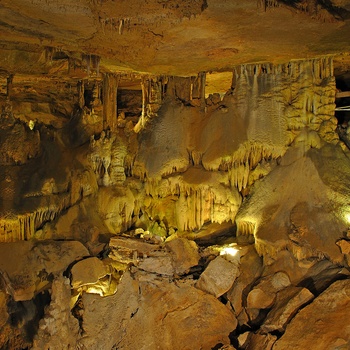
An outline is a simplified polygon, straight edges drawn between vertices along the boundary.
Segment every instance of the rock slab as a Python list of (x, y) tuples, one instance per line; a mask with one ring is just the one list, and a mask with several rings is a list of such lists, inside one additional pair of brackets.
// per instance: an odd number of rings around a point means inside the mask
[(299, 312), (287, 327), (285, 333), (274, 345), (273, 350), (284, 350), (325, 349), (329, 350), (342, 349), (348, 349), (350, 346), (350, 324), (348, 321), (350, 313), (350, 279), (333, 282), (331, 286), (318, 296), (314, 301)]

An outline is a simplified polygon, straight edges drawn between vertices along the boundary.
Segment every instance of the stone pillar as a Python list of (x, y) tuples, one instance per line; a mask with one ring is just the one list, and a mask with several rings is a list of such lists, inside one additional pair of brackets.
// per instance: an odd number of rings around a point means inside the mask
[(105, 130), (109, 128), (112, 132), (117, 126), (117, 89), (119, 81), (119, 76), (112, 74), (104, 74), (103, 85), (103, 129)]
[(77, 85), (78, 95), (78, 104), (80, 109), (82, 109), (83, 108), (85, 104), (84, 93), (84, 82), (82, 81), (78, 81)]

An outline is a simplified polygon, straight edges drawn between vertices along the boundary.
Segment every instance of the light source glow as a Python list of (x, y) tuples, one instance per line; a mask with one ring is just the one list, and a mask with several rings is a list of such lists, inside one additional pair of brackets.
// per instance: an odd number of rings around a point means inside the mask
[(344, 217), (347, 223), (350, 224), (350, 212), (345, 212), (344, 215)]
[(226, 255), (235, 256), (239, 250), (237, 248), (231, 247), (225, 247), (220, 251), (220, 255)]
[(36, 123), (32, 120), (30, 120), (28, 124), (31, 131), (32, 129), (33, 131), (35, 124)]

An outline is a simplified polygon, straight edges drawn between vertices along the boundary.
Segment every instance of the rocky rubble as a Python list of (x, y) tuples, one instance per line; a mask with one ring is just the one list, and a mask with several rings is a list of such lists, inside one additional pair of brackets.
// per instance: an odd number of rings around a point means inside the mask
[[(53, 242), (34, 245), (28, 242), (7, 243), (3, 254), (8, 254), (7, 265), (2, 261), (1, 270), (2, 280), (1, 327), (3, 348), (12, 343), (11, 334), (17, 333), (35, 349), (58, 349), (69, 348), (96, 349), (128, 349), (132, 348), (151, 349), (304, 349), (318, 343), (320, 348), (344, 349), (348, 346), (349, 330), (345, 320), (349, 310), (348, 295), (350, 272), (345, 269), (336, 268), (326, 259), (312, 262), (294, 260), (295, 266), (282, 266), (277, 259), (286, 254), (282, 250), (275, 262), (265, 265), (252, 245), (234, 243), (204, 247), (184, 238), (174, 238), (166, 242), (125, 236), (111, 238), (103, 256), (94, 257), (78, 242)], [(42, 270), (26, 275), (26, 267), (34, 265), (34, 254)], [(12, 261), (14, 252), (22, 251), (23, 255), (16, 255), (16, 271)], [(37, 300), (47, 300), (43, 306)], [(329, 326), (330, 318), (334, 327)], [(308, 328), (313, 324), (313, 332)]]

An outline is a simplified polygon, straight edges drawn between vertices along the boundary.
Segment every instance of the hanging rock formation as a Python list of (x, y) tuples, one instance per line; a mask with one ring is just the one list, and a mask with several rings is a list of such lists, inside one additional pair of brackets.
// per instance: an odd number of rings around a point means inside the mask
[[(330, 55), (301, 60), (290, 60), (290, 53), (284, 53), (272, 63), (266, 63), (266, 50), (259, 45), (259, 54), (223, 45), (221, 37), (225, 27), (218, 27), (217, 46), (213, 46), (210, 36), (193, 39), (194, 51), (184, 60), (185, 48), (175, 55), (170, 43), (179, 41), (198, 26), (197, 16), (208, 16), (214, 28), (222, 20), (231, 36), (229, 42), (241, 42), (228, 25), (225, 9), (235, 18), (232, 9), (255, 17), (287, 18), (292, 10), (303, 27), (318, 28), (320, 20), (330, 22), (323, 28), (331, 41), (338, 27), (332, 22), (345, 20), (350, 9), (348, 2), (295, 1), (292, 6), (280, 1), (254, 1), (220, 8), (212, 2), (149, 1), (142, 11), (137, 1), (128, 1), (131, 10), (108, 1), (84, 1), (77, 4), (46, 2), (57, 15), (51, 29), (41, 0), (22, 3), (5, 1), (0, 7), (4, 20), (0, 25), (9, 35), (18, 35), (17, 5), (22, 8), (23, 28), (33, 31), (38, 26), (38, 35), (47, 45), (44, 49), (33, 45), (30, 33), (17, 44), (20, 52), (28, 45), (26, 55), (11, 56), (0, 65), (0, 179), (1, 195), (0, 220), (0, 349), (69, 349), (305, 349), (313, 346), (340, 349), (349, 347), (349, 330), (345, 321), (349, 308), (350, 249), (349, 220), (350, 174), (349, 151), (338, 136), (340, 117), (335, 112), (337, 86), (333, 66), (341, 67), (341, 58)], [(48, 44), (56, 32), (55, 40), (65, 44), (65, 50)], [(214, 59), (220, 69), (211, 71), (208, 57)], [(173, 66), (164, 66), (170, 51), (174, 57)], [(8, 39), (0, 39), (0, 57), (5, 56), (3, 42)], [(308, 47), (299, 58), (318, 50)], [(234, 65), (222, 64), (238, 55)], [(250, 18), (245, 25), (255, 31)], [(34, 64), (25, 69), (25, 58)], [(178, 23), (184, 32), (172, 29)], [(286, 31), (295, 23), (289, 19)], [(307, 331), (311, 321), (314, 333)], [(304, 36), (314, 37), (311, 29)], [(337, 14), (344, 9), (344, 18)], [(208, 62), (198, 66), (193, 62)]]

